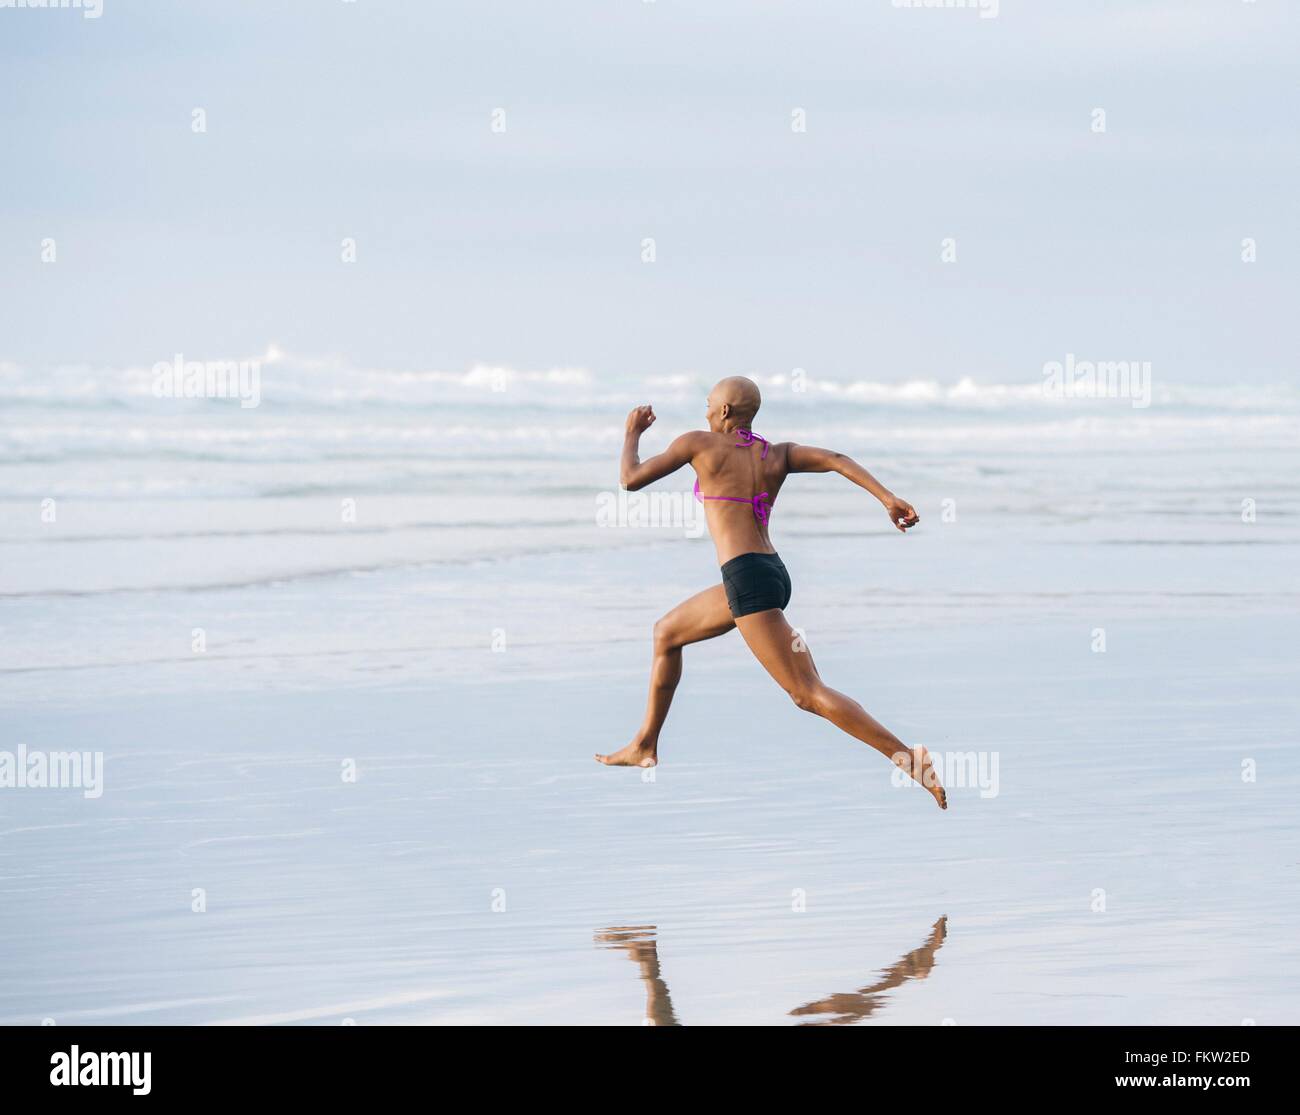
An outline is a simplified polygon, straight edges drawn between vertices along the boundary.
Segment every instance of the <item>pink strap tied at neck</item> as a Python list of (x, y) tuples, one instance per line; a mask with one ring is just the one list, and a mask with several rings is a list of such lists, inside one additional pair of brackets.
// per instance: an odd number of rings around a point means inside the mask
[(769, 448), (769, 444), (766, 439), (750, 430), (746, 429), (737, 429), (736, 432), (742, 440), (736, 443), (736, 447), (746, 447), (750, 446), (755, 442), (761, 442), (763, 446), (760, 459), (765, 460)]

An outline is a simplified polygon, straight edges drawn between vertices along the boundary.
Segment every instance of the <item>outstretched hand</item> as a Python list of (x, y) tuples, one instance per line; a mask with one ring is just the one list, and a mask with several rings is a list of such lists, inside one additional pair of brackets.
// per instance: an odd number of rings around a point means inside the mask
[(652, 406), (647, 404), (642, 406), (635, 407), (629, 412), (626, 423), (626, 432), (630, 434), (641, 434), (653, 424), (656, 419)]
[(884, 503), (887, 512), (895, 527), (904, 533), (919, 522), (919, 516), (913, 507), (905, 501), (895, 496), (890, 496)]

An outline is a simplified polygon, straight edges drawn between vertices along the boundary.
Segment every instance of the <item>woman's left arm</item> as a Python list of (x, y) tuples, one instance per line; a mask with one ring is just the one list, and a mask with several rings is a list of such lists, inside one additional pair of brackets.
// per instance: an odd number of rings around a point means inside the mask
[(662, 452), (642, 462), (639, 458), (639, 437), (656, 420), (651, 406), (635, 407), (628, 415), (620, 468), (620, 484), (627, 490), (636, 491), (674, 472), (690, 462), (695, 453), (700, 432), (695, 430), (679, 436)]

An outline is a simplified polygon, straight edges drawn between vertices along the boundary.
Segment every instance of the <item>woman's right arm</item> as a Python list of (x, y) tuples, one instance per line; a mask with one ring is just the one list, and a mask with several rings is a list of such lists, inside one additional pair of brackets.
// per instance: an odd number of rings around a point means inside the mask
[(919, 517), (910, 504), (895, 495), (881, 484), (867, 469), (847, 455), (836, 451), (791, 443), (786, 451), (788, 472), (806, 472), (813, 473), (836, 472), (845, 477), (877, 498), (885, 508), (895, 526), (902, 532), (919, 523)]

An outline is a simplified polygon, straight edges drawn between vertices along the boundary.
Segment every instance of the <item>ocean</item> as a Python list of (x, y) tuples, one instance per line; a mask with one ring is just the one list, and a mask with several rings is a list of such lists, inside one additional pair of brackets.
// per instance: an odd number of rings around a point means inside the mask
[(883, 759), (791, 706), (732, 635), (686, 651), (686, 672), (653, 775), (597, 767), (590, 754), (623, 745), (640, 719), (653, 620), (718, 575), (685, 472), (629, 500), (616, 487), (624, 415), (639, 402), (657, 407), (645, 452), (702, 423), (712, 372), (627, 376), (573, 368), (395, 372), (271, 350), (257, 358), (259, 399), (158, 397), (154, 369), (0, 367), (0, 755), (73, 751), (103, 755), (103, 790), (0, 785), (0, 931), (43, 943), (58, 964), (28, 966), (0, 984), (0, 1022), (643, 1022), (1298, 1022), (1296, 855), (1300, 392), (1291, 387), (1151, 383), (1150, 399), (1053, 397), (1041, 383), (764, 374), (760, 434), (844, 450), (918, 508), (921, 526), (903, 537), (867, 495), (836, 476), (792, 476), (775, 507), (771, 534), (795, 582), (789, 617), (815, 648), (820, 672), (909, 742), (927, 744), (956, 779), (947, 815), (893, 782)]

